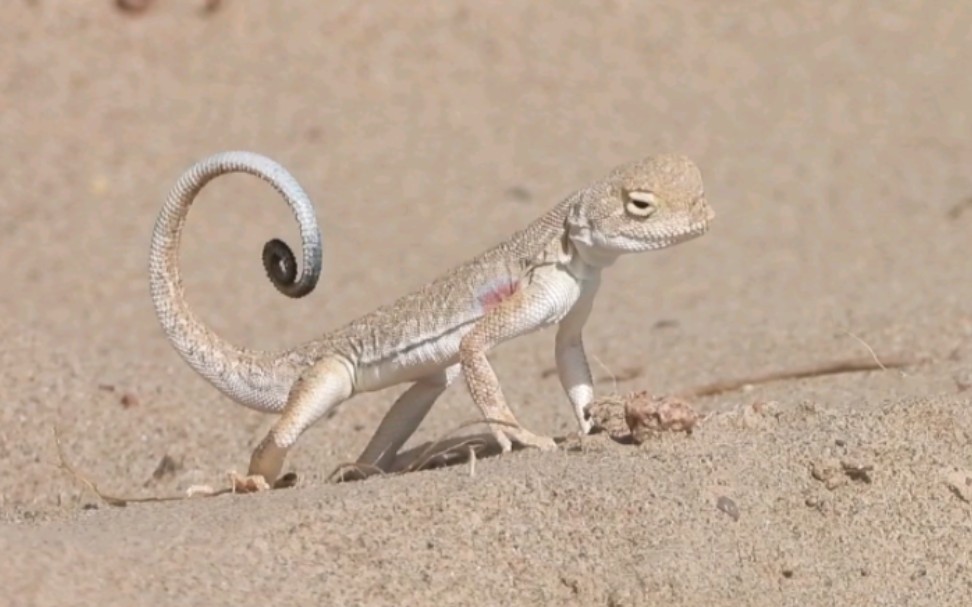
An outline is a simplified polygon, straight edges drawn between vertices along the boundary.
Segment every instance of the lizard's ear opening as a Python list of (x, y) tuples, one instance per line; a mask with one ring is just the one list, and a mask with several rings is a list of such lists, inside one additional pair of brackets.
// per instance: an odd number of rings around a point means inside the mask
[(578, 240), (586, 242), (590, 244), (589, 240), (590, 232), (590, 222), (583, 212), (582, 205), (573, 205), (565, 216), (564, 225), (565, 247), (568, 240)]
[(570, 230), (569, 226), (565, 223), (565, 228), (562, 235), (560, 239), (561, 249), (561, 253), (564, 255), (569, 255), (571, 250), (571, 237)]

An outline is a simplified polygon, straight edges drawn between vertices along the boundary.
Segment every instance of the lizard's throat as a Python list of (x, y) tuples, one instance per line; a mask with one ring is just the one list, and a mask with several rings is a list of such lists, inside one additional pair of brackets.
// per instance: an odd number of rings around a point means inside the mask
[(589, 239), (572, 237), (568, 239), (575, 252), (574, 257), (579, 259), (588, 266), (596, 268), (602, 268), (607, 267), (613, 264), (621, 254), (621, 252), (608, 249), (596, 245), (590, 242)]

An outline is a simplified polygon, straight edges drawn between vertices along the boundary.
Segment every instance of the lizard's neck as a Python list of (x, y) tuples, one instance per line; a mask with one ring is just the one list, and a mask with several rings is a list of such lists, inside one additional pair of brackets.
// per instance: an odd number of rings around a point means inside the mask
[(581, 204), (580, 197), (583, 192), (578, 192), (567, 198), (544, 216), (537, 223), (544, 225), (550, 233), (556, 230), (556, 237), (561, 243), (561, 249), (570, 258), (568, 264), (571, 268), (572, 273), (579, 276), (599, 274), (600, 270), (613, 264), (621, 253), (594, 246), (589, 238), (575, 237), (568, 225), (568, 219), (571, 209)]
[(575, 252), (574, 257), (584, 264), (598, 271), (602, 268), (612, 265), (620, 255), (619, 253), (594, 246), (584, 242), (572, 239), (568, 235), (567, 240)]
[(582, 238), (573, 238), (566, 225), (570, 208), (577, 202), (576, 195), (568, 198), (536, 220), (525, 229), (515, 234), (509, 242), (500, 247), (517, 257), (537, 262), (544, 261), (563, 264), (571, 274), (580, 279), (599, 276), (601, 269), (614, 263), (620, 253), (593, 246)]

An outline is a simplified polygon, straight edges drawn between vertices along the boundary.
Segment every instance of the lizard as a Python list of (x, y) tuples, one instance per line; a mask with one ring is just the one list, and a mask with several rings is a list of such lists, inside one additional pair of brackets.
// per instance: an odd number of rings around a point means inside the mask
[(286, 201), (299, 224), (302, 253), (300, 273), (293, 250), (279, 238), (265, 242), (262, 260), (269, 279), (280, 292), (295, 299), (313, 291), (321, 273), (322, 243), (312, 202), (293, 176), (277, 162), (250, 151), (227, 151), (202, 159), (184, 172), (168, 194), (153, 228), (149, 259), (150, 290), (156, 314), (169, 342), (187, 364), (229, 398), (249, 408), (280, 415), (251, 455), (247, 478), (255, 480), (258, 490), (273, 485), (298, 437), (331, 409), (358, 394), (405, 383), (411, 384), (392, 404), (357, 462), (386, 470), (437, 399), (460, 374), (503, 454), (517, 445), (548, 450), (557, 448), (553, 439), (521, 427), (508, 404), (486, 354), (499, 343), (556, 324), (555, 355), (560, 383), (571, 405), (581, 434), (590, 434), (593, 385), (581, 335), (600, 285), (602, 271), (622, 255), (665, 248), (705, 234), (715, 215), (706, 198), (700, 169), (687, 157), (677, 154), (655, 155), (614, 168), (606, 176), (573, 193), (511, 237), (404, 296), (318, 338), (282, 351), (254, 350), (232, 344), (212, 331), (194, 314), (186, 298), (179, 270), (179, 246), (184, 225), (195, 197), (210, 180), (227, 173), (242, 172), (266, 180)]

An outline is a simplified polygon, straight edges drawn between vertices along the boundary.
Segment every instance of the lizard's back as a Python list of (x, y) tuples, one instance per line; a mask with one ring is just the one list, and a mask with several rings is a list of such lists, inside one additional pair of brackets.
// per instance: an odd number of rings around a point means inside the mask
[[(325, 335), (296, 349), (308, 364), (330, 354), (337, 354), (352, 362), (366, 384), (390, 384), (415, 378), (454, 362), (462, 336), (489, 309), (514, 293), (545, 254), (550, 243), (561, 234), (565, 205), (563, 203), (510, 239), (453, 268), (431, 282), (376, 309)], [(384, 368), (380, 377), (369, 377), (369, 368), (386, 367), (389, 361), (395, 361), (393, 369)]]

